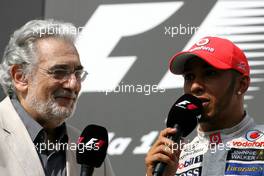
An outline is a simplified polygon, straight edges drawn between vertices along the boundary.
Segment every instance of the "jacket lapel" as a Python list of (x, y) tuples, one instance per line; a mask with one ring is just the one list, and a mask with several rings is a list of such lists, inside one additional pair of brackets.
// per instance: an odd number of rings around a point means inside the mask
[(66, 162), (67, 176), (74, 176), (78, 174), (78, 170), (79, 166), (78, 166), (76, 161), (74, 152), (70, 150), (67, 150), (66, 155)]
[[(75, 150), (68, 149), (66, 152), (66, 162), (67, 176), (73, 176), (80, 175), (80, 166), (78, 163), (77, 165), (76, 156)], [(72, 144), (76, 144), (79, 134), (79, 132), (78, 132), (72, 127), (68, 125), (67, 126), (67, 133), (69, 137), (69, 147)]]
[(24, 171), (26, 176), (43, 176), (45, 175), (42, 167), (41, 162), (35, 149), (35, 146), (32, 141), (23, 123), (18, 115), (15, 110), (9, 98), (10, 97), (6, 97), (1, 103), (0, 110), (1, 113), (2, 111), (2, 124), (5, 131), (9, 134), (6, 139), (6, 144), (9, 145), (10, 149), (13, 153), (19, 164)]

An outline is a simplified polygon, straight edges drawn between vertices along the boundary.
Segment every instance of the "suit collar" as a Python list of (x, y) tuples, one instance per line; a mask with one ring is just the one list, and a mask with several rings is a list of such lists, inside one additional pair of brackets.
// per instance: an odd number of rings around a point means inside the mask
[[(11, 102), (9, 97), (6, 97), (0, 104), (0, 128), (3, 128), (7, 135), (6, 139), (6, 143), (17, 159), (17, 161), (21, 167), (25, 172), (20, 175), (33, 176), (43, 176), (45, 175), (42, 167), (41, 162), (35, 149), (35, 147), (23, 123), (18, 115)], [(79, 167), (76, 161), (75, 152), (76, 151), (68, 150), (66, 152), (66, 162), (67, 176), (77, 175)], [(73, 130), (66, 125), (67, 131), (70, 135)], [(69, 142), (76, 142), (74, 138), (69, 137)], [(75, 133), (77, 132), (72, 132)]]
[[(25, 173), (23, 174), (28, 175), (43, 176), (45, 175), (40, 161), (34, 145), (23, 123), (18, 115), (15, 110), (9, 98), (10, 97), (6, 97), (0, 104), (0, 111), (1, 115), (0, 116), (2, 129), (3, 128), (8, 134), (6, 139), (6, 143), (17, 159), (17, 161)], [(21, 175), (23, 175), (22, 172)]]

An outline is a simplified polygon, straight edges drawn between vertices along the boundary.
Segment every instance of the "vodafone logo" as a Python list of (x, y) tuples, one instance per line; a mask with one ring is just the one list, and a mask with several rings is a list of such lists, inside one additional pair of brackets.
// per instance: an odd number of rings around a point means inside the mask
[(214, 133), (209, 136), (210, 138), (210, 143), (217, 144), (222, 143), (221, 135), (219, 131), (218, 133)]
[(209, 43), (209, 39), (208, 38), (204, 38), (200, 40), (196, 43), (197, 46), (201, 46), (205, 45)]
[(262, 132), (258, 130), (251, 130), (247, 132), (245, 137), (246, 137), (247, 140), (252, 142), (260, 138), (264, 135), (263, 132)]

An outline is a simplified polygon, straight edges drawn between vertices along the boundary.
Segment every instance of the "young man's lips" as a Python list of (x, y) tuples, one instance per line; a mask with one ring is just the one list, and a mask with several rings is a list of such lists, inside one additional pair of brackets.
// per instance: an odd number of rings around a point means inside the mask
[(202, 103), (203, 107), (205, 107), (209, 105), (209, 101), (205, 102)]
[(210, 100), (206, 98), (198, 97), (202, 102), (202, 106), (204, 107), (209, 105)]

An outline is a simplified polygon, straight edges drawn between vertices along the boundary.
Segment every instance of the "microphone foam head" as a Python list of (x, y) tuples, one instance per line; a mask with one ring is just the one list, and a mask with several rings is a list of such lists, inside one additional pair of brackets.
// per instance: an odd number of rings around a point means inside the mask
[(168, 116), (166, 123), (166, 126), (169, 127), (173, 128), (175, 124), (178, 124), (181, 128), (183, 133), (183, 137), (185, 137), (191, 133), (195, 128), (197, 126), (198, 120), (200, 117), (201, 119), (203, 109), (202, 102), (201, 100), (190, 94), (185, 94), (179, 98), (173, 105), (170, 110)]
[(77, 163), (79, 164), (83, 164), (88, 165), (94, 167), (100, 167), (104, 160), (106, 156), (108, 145), (108, 135), (107, 131), (104, 127), (96, 125), (88, 125), (83, 131), (80, 136), (77, 143), (78, 145), (76, 152)]

